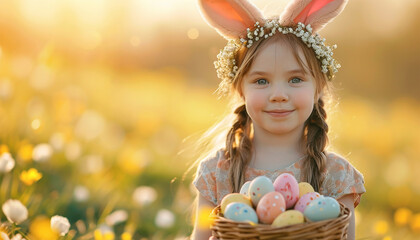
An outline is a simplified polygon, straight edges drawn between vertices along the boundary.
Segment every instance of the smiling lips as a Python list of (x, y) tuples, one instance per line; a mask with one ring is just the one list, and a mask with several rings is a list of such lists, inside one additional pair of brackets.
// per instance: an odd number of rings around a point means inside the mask
[(271, 110), (269, 111), (264, 111), (267, 113), (271, 116), (276, 117), (283, 117), (287, 116), (293, 112), (295, 110)]

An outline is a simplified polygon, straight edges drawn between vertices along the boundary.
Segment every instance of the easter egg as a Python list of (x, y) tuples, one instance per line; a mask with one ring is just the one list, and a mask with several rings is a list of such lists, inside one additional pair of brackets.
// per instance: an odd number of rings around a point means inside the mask
[(273, 222), (271, 226), (274, 227), (280, 227), (285, 226), (302, 223), (304, 222), (304, 215), (300, 211), (294, 210), (288, 210), (278, 216)]
[(315, 192), (314, 188), (308, 183), (306, 182), (301, 182), (298, 184), (299, 190), (299, 198), (300, 198), (304, 195), (310, 192)]
[(319, 193), (315, 192), (310, 192), (299, 198), (299, 199), (296, 204), (295, 203), (294, 209), (299, 211), (303, 213), (304, 213), (305, 208), (315, 199), (321, 196)]
[(314, 221), (320, 221), (324, 220), (331, 219), (338, 217), (340, 213), (340, 206), (338, 202), (334, 198), (322, 196), (318, 198), (309, 203), (309, 205), (305, 208), (304, 212), (304, 216), (306, 216), (309, 220)]
[(224, 213), (225, 209), (226, 209), (227, 205), (233, 202), (241, 202), (246, 204), (252, 207), (252, 205), (251, 201), (248, 197), (238, 193), (230, 193), (232, 194), (228, 194), (224, 197), (223, 198), (221, 202), (221, 213)]
[(260, 199), (266, 194), (274, 191), (274, 187), (272, 182), (268, 177), (264, 176), (258, 176), (250, 183), (248, 195), (250, 198), (252, 202), (255, 207), (257, 206)]
[(286, 208), (285, 200), (284, 199), (282, 194), (274, 191), (266, 194), (261, 198), (256, 209), (256, 211), (259, 221), (266, 224), (271, 224), (277, 216), (284, 212)]
[(234, 221), (236, 221), (245, 222), (250, 221), (254, 223), (258, 223), (258, 218), (256, 213), (254, 209), (248, 205), (243, 203), (236, 202), (228, 204), (225, 210), (224, 217), (225, 217)]
[(251, 181), (246, 181), (248, 182), (245, 182), (242, 186), (240, 190), (240, 193), (246, 196), (248, 196), (248, 192)]
[(288, 173), (284, 173), (280, 175), (279, 175), (274, 182), (273, 186), (274, 184), (275, 191), (280, 192), (283, 196), (286, 202), (286, 208), (288, 209), (293, 207), (298, 200), (299, 196), (299, 187), (297, 181), (294, 176)]

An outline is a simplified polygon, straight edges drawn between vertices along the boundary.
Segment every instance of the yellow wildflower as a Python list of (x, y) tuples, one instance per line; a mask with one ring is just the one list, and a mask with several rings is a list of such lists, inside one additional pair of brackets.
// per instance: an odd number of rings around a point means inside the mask
[(132, 240), (132, 235), (130, 233), (126, 232), (125, 232), (121, 235), (121, 239), (124, 240)]
[(35, 182), (36, 182), (42, 178), (42, 174), (37, 171), (37, 169), (33, 168), (31, 168), (27, 171), (23, 171), (20, 175), (20, 180), (27, 185), (31, 185)]
[(2, 155), (4, 153), (9, 153), (10, 152), (8, 146), (4, 144), (1, 144), (0, 147), (0, 155)]
[(406, 208), (400, 208), (395, 212), (394, 217), (394, 221), (397, 226), (401, 226), (406, 225), (409, 221), (410, 223), (411, 218), (413, 214), (411, 210)]
[(115, 236), (113, 232), (111, 231), (101, 231), (101, 229), (96, 229), (94, 232), (94, 239), (97, 240), (114, 240)]
[(374, 232), (377, 234), (383, 235), (387, 233), (389, 228), (389, 227), (388, 223), (384, 220), (379, 220), (381, 221), (377, 221), (374, 225)]
[(50, 224), (50, 220), (48, 217), (44, 216), (38, 216), (32, 221), (29, 227), (30, 234), (31, 238), (29, 239), (40, 240), (56, 240), (59, 238), (59, 234), (54, 232), (51, 228)]
[(0, 230), (0, 240), (9, 240), (9, 238), (6, 232), (2, 230)]
[(415, 214), (412, 218), (410, 226), (413, 232), (418, 233), (420, 233), (420, 213), (416, 213), (418, 214)]
[(212, 208), (208, 207), (203, 207), (199, 210), (198, 219), (198, 227), (203, 229), (205, 228), (209, 228), (209, 227), (212, 223), (212, 219), (209, 217), (212, 211)]
[(27, 162), (32, 160), (33, 145), (32, 145), (28, 143), (24, 143), (19, 149), (18, 151), (18, 155), (19, 159), (20, 159)]

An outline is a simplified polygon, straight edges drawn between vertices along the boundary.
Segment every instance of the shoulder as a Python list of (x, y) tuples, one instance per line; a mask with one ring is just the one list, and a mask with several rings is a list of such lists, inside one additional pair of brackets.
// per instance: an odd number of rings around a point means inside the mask
[(326, 165), (325, 172), (346, 172), (355, 169), (353, 166), (346, 158), (339, 154), (334, 152), (327, 152), (326, 155)]
[(204, 157), (201, 161), (199, 165), (199, 170), (203, 170), (205, 169), (208, 171), (214, 171), (218, 168), (224, 168), (226, 164), (225, 157), (225, 151), (224, 149), (220, 149), (214, 152), (213, 152), (206, 157)]
[(364, 184), (364, 177), (345, 157), (333, 152), (329, 152), (325, 155), (327, 156), (326, 166), (323, 175), (324, 178), (321, 186), (320, 193), (324, 195), (333, 197), (339, 199), (344, 196), (348, 194), (353, 194), (354, 206), (356, 206), (359, 204), (361, 195), (366, 191)]

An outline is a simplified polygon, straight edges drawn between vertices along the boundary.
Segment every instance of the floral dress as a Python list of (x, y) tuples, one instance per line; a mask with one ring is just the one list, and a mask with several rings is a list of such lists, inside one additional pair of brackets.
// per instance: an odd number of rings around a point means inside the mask
[[(330, 152), (327, 156), (326, 166), (325, 170), (322, 174), (324, 179), (320, 188), (319, 193), (325, 196), (329, 196), (338, 199), (345, 195), (350, 194), (354, 194), (354, 204), (355, 208), (359, 204), (361, 196), (366, 191), (364, 185), (364, 179), (362, 174), (345, 159), (336, 153)], [(215, 205), (219, 205), (224, 196), (231, 193), (229, 185), (228, 174), (229, 165), (224, 156), (224, 150), (219, 150), (214, 156), (200, 162), (195, 179), (194, 178), (193, 183), (202, 196), (211, 202)], [(281, 173), (291, 173), (299, 181), (301, 176), (300, 169), (303, 161), (303, 159), (283, 169), (275, 170), (264, 170), (248, 167), (245, 174), (245, 181), (253, 180), (255, 177), (264, 175), (274, 181)]]

